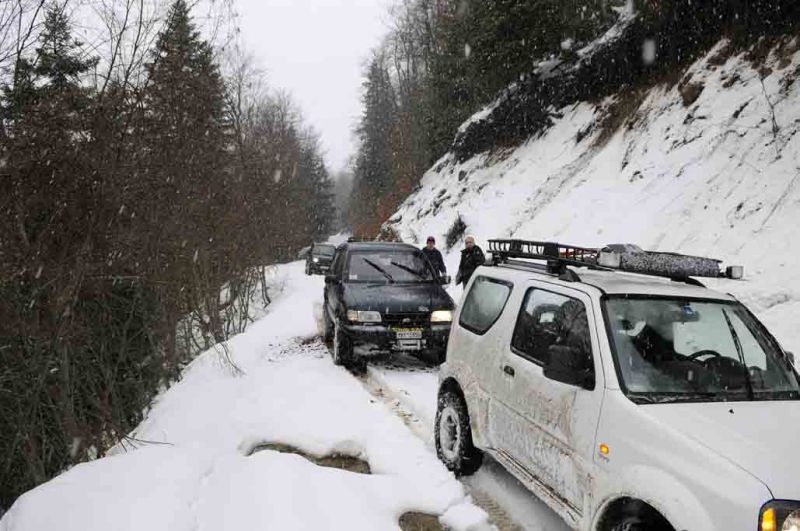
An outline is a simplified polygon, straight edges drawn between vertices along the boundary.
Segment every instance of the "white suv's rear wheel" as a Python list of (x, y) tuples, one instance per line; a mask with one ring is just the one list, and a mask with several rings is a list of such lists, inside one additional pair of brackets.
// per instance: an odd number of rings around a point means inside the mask
[(461, 395), (454, 390), (445, 390), (439, 397), (435, 426), (435, 442), (438, 456), (447, 467), (457, 475), (469, 475), (475, 472), (480, 467), (482, 460), (482, 454), (473, 445), (467, 407)]

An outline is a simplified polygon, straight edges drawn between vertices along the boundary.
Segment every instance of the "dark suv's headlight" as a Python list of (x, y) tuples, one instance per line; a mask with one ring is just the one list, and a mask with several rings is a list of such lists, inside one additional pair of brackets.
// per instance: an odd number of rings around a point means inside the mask
[(379, 323), (382, 321), (380, 312), (374, 311), (365, 311), (347, 310), (347, 318), (350, 322), (359, 323)]
[(774, 500), (765, 504), (762, 508), (760, 514), (758, 531), (800, 531), (800, 502), (795, 501)]

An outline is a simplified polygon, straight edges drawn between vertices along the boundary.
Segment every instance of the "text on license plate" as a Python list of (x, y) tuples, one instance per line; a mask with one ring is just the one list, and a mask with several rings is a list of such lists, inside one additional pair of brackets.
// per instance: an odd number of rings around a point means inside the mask
[(422, 329), (395, 329), (397, 339), (422, 339)]

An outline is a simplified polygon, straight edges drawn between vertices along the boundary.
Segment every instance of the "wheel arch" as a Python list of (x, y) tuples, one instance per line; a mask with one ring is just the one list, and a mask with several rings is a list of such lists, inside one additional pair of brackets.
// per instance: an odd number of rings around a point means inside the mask
[(465, 399), (465, 396), (460, 384), (454, 376), (449, 376), (444, 379), (440, 384), (439, 389), (437, 394), (437, 398), (441, 397), (445, 392), (451, 391), (455, 392), (460, 395), (461, 399)]
[[(440, 382), (437, 397), (437, 401), (444, 391), (453, 390), (462, 398), (467, 407), (474, 446), (478, 448), (485, 448), (489, 446), (485, 434), (488, 411), (488, 399), (480, 388), (467, 367), (447, 361), (444, 365), (444, 373)], [(456, 364), (463, 371), (454, 370)], [(467, 381), (462, 380), (465, 376)]]
[(670, 525), (669, 529), (700, 531), (709, 531), (714, 529), (713, 520), (707, 510), (690, 488), (672, 475), (654, 467), (638, 465), (619, 470), (613, 475), (597, 483), (594, 498), (597, 502), (589, 528), (594, 531), (606, 531), (603, 525), (613, 513), (621, 505), (632, 504), (651, 509), (661, 516)]
[(648, 529), (652, 529), (655, 531), (675, 531), (674, 527), (669, 521), (665, 515), (650, 503), (635, 497), (627, 496), (620, 496), (610, 500), (601, 508), (595, 525), (592, 529), (595, 531), (611, 531), (614, 524), (624, 517), (630, 515), (640, 515), (646, 523)]

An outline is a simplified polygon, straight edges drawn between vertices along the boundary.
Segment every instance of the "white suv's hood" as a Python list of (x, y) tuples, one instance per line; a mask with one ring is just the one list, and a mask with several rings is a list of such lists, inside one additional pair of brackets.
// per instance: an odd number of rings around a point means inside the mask
[(800, 500), (800, 401), (761, 401), (749, 402), (667, 404), (641, 405), (642, 410), (672, 428), (688, 436), (736, 464), (756, 477), (768, 487), (776, 499)]

